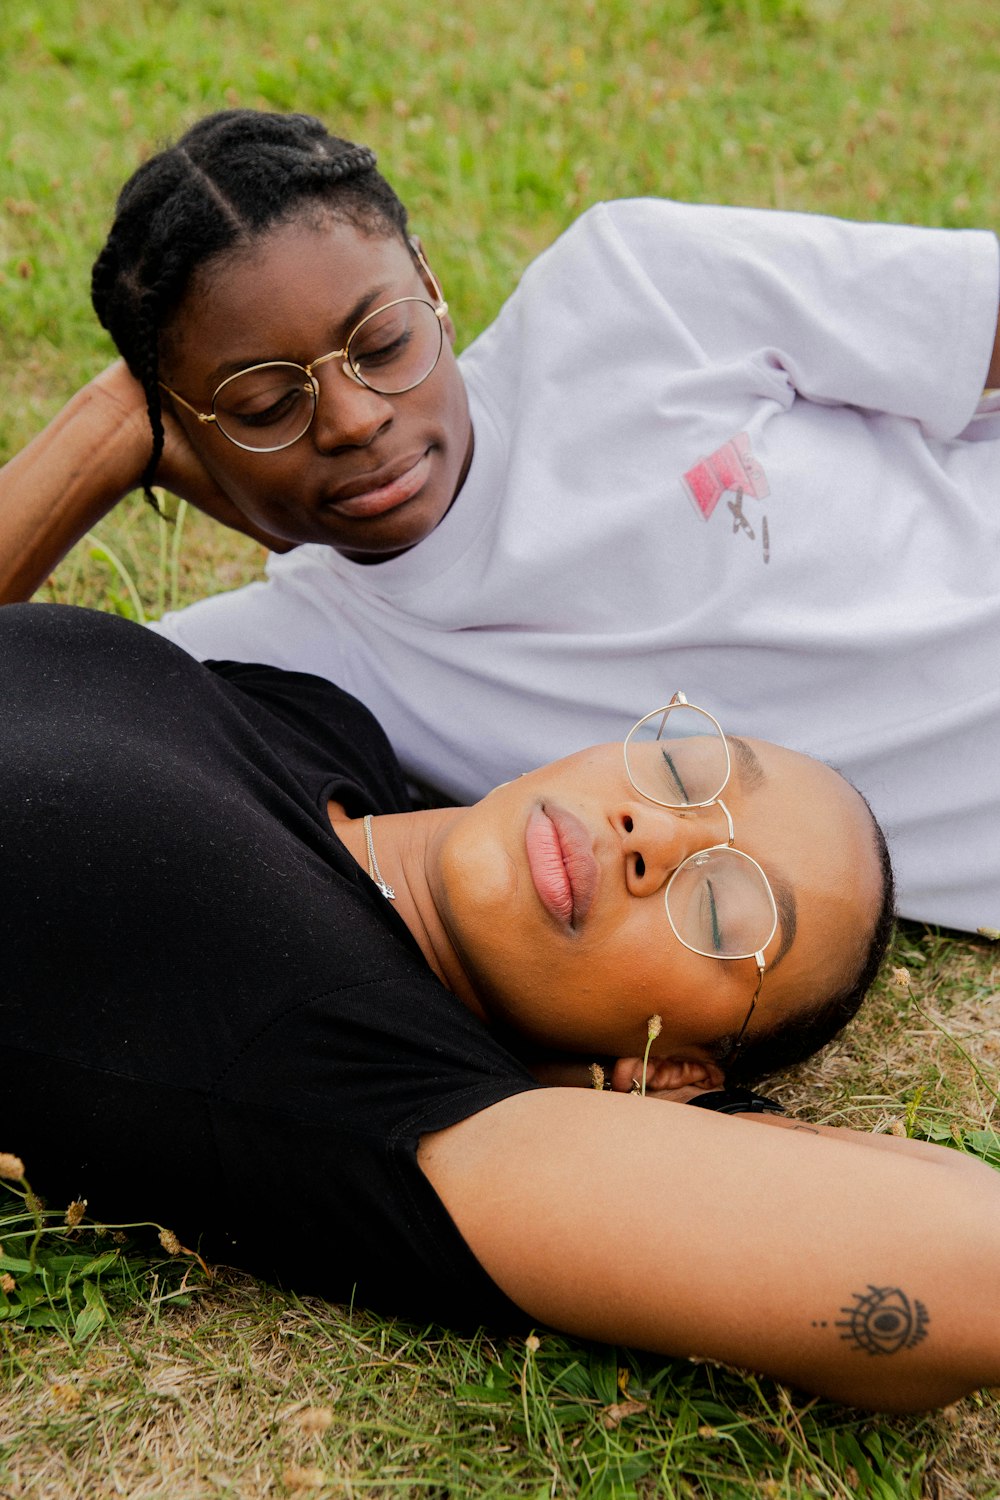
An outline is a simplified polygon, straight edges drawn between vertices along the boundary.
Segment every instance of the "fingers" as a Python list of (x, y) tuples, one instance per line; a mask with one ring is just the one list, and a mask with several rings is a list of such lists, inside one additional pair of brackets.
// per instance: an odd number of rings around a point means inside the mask
[[(651, 1056), (646, 1066), (645, 1075), (646, 1092), (660, 1094), (688, 1090), (687, 1097), (700, 1090), (720, 1088), (724, 1083), (724, 1075), (717, 1065), (706, 1060), (685, 1058), (681, 1059)], [(618, 1058), (611, 1071), (611, 1090), (622, 1093), (632, 1092), (634, 1087), (641, 1087), (643, 1078), (643, 1058), (639, 1056)]]

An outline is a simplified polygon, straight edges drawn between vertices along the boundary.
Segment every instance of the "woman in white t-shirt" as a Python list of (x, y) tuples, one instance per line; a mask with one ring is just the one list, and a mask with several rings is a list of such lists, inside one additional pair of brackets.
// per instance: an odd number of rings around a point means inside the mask
[(409, 772), (461, 800), (635, 717), (675, 681), (693, 682), (731, 726), (832, 760), (865, 792), (890, 836), (904, 915), (966, 928), (1000, 926), (1000, 450), (1000, 414), (982, 388), (999, 383), (997, 242), (992, 234), (853, 224), (810, 216), (640, 200), (596, 206), (533, 265), (493, 325), (456, 362), (444, 296), (370, 152), (332, 137), (310, 118), (235, 111), (207, 118), (131, 178), (94, 271), (94, 304), (125, 358), (77, 394), (48, 430), (0, 475), (0, 586), (6, 599), (26, 598), (91, 522), (137, 483), (159, 482), (273, 547), (267, 581), (198, 603), (154, 627), (197, 656), (248, 659), (320, 674), (359, 694), (385, 725)]

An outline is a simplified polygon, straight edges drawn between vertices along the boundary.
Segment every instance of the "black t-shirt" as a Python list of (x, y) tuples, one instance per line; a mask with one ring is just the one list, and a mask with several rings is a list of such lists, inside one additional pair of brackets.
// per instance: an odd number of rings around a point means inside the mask
[(406, 790), (394, 755), (374, 718), (352, 697), (316, 677), (233, 663), (204, 667), (161, 638), (116, 617), (65, 607), (30, 605), (0, 609), (0, 938), (2, 953), (0, 1147), (21, 1154), (36, 1188), (56, 1203), (81, 1195), (103, 1221), (155, 1219), (209, 1255), (339, 1299), (353, 1294), (386, 1309), (455, 1322), (512, 1321), (517, 1312), (479, 1267), (415, 1161), (419, 1138), (536, 1084), (529, 1074), (433, 975), (402, 921), (334, 835), (325, 811), (331, 797), (353, 816), (407, 810)]

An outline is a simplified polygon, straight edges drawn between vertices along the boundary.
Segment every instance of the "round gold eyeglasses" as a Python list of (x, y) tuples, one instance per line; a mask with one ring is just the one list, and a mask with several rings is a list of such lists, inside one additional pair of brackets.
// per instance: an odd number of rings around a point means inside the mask
[(411, 240), (411, 249), (435, 293), (435, 302), (412, 296), (395, 299), (370, 312), (353, 327), (343, 347), (325, 354), (305, 366), (291, 361), (269, 361), (235, 372), (220, 383), (211, 399), (211, 410), (204, 413), (164, 382), (159, 385), (203, 424), (214, 424), (229, 442), (246, 451), (268, 453), (288, 448), (309, 430), (317, 408), (319, 385), (314, 371), (338, 359), (344, 376), (381, 395), (398, 396), (419, 386), (435, 370), (443, 348), (444, 322), (448, 309), (439, 286), (417, 244)]
[(688, 856), (676, 867), (663, 892), (667, 917), (676, 938), (689, 950), (705, 956), (727, 960), (754, 958), (758, 972), (757, 988), (731, 1054), (744, 1035), (759, 996), (766, 965), (764, 951), (777, 931), (778, 913), (773, 891), (764, 871), (752, 857), (733, 847), (736, 838), (731, 813), (720, 797), (730, 778), (732, 766), (729, 745), (718, 721), (705, 710), (689, 703), (680, 691), (664, 706), (641, 718), (624, 741), (625, 766), (630, 783), (641, 796), (656, 805), (680, 811), (718, 806), (727, 821), (727, 839)]

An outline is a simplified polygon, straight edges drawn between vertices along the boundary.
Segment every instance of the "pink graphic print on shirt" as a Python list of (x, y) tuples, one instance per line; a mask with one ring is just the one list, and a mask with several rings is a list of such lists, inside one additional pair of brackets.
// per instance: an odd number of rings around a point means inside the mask
[(724, 492), (731, 490), (763, 500), (769, 495), (769, 486), (764, 469), (752, 453), (748, 434), (738, 433), (708, 457), (703, 458), (682, 476), (685, 487), (699, 513), (707, 522)]

